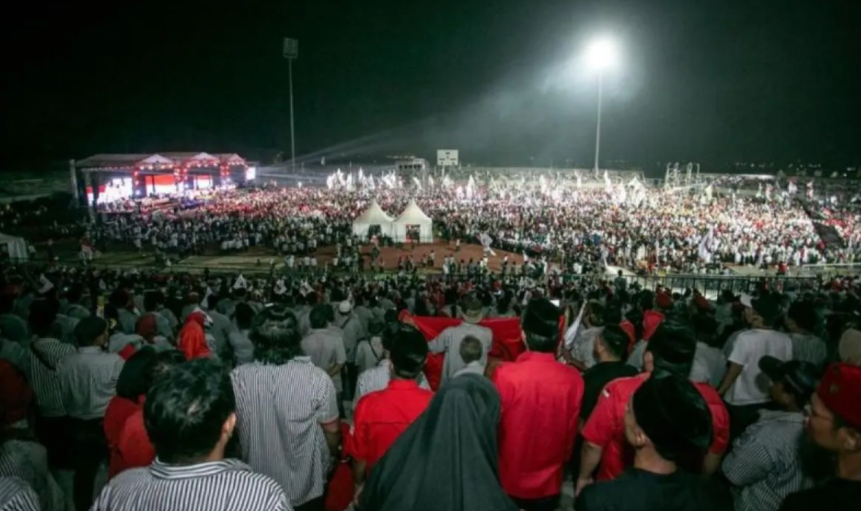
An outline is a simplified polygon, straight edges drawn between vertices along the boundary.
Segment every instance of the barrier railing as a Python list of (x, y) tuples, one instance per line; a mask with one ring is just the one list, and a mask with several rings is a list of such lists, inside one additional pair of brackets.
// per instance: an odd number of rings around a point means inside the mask
[[(281, 265), (270, 266), (269, 261), (261, 259), (260, 264), (228, 265), (211, 265), (189, 261), (170, 266), (109, 264), (94, 260), (88, 267), (101, 270), (114, 270), (123, 272), (136, 271), (148, 274), (203, 274), (207, 269), (212, 276), (235, 275), (242, 274), (249, 278), (266, 278), (270, 276), (306, 279), (319, 278), (324, 275), (341, 277), (358, 276), (375, 279), (382, 279), (402, 276), (408, 278), (412, 276), (420, 280), (455, 281), (477, 278), (499, 280), (515, 286), (538, 286), (575, 284), (581, 286), (595, 286), (602, 282), (615, 286), (616, 275), (604, 274), (557, 274), (535, 275), (489, 273), (444, 273), (438, 268), (418, 268), (415, 273), (394, 271), (376, 272), (366, 268), (363, 272), (355, 269), (321, 267), (314, 269), (297, 268), (289, 269)], [(623, 276), (626, 288), (655, 289), (659, 286), (681, 293), (688, 289), (697, 290), (710, 299), (716, 299), (723, 290), (729, 290), (736, 294), (753, 292), (760, 287), (777, 290), (816, 289), (823, 279), (819, 276), (759, 276), (680, 274), (656, 275), (629, 275)], [(16, 264), (31, 268), (31, 273), (45, 271), (45, 263), (32, 262)], [(82, 268), (82, 264), (65, 264), (66, 267)]]

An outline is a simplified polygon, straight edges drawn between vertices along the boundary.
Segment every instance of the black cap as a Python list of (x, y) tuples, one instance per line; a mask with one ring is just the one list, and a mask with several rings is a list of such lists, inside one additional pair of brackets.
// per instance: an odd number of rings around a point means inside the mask
[(797, 395), (801, 403), (805, 403), (817, 388), (821, 373), (813, 363), (794, 360), (785, 362), (771, 356), (763, 356), (758, 363), (760, 370), (774, 382), (780, 382), (789, 387), (789, 390)]
[(632, 408), (638, 425), (650, 440), (660, 455), (666, 459), (673, 461), (685, 458), (687, 454), (705, 452), (712, 441), (712, 426), (711, 415), (707, 404), (701, 394), (687, 378), (667, 373), (653, 375), (642, 384), (635, 393), (632, 400)]
[(561, 312), (559, 308), (545, 298), (537, 298), (529, 301), (523, 316), (522, 323), (522, 329), (526, 332), (548, 338), (555, 338), (559, 336), (559, 319)]
[(100, 317), (96, 316), (89, 316), (79, 320), (74, 330), (75, 337), (80, 345), (91, 345), (96, 338), (106, 332), (108, 325), (106, 321)]
[(806, 302), (793, 302), (790, 306), (787, 312), (787, 316), (794, 321), (796, 325), (808, 332), (812, 332), (816, 329), (817, 319), (815, 308), (812, 303)]
[(780, 308), (777, 300), (773, 298), (770, 295), (766, 294), (761, 297), (751, 300), (751, 306), (755, 312), (767, 322), (769, 323), (775, 320), (780, 313)]
[(415, 328), (407, 325), (400, 325), (398, 331), (388, 339), (386, 348), (390, 354), (390, 359), (395, 368), (410, 373), (416, 372), (422, 369), (428, 356), (429, 350), (427, 341), (423, 335)]

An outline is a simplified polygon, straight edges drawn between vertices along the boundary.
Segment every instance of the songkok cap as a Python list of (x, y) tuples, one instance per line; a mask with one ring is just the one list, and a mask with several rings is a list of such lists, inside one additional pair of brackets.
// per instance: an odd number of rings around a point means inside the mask
[(705, 401), (694, 385), (686, 378), (666, 373), (661, 373), (646, 380), (635, 393), (632, 399), (632, 407), (638, 426), (650, 440), (660, 455), (667, 460), (676, 461), (688, 453), (703, 452), (709, 447), (712, 437), (711, 414)]
[(546, 298), (541, 298), (530, 300), (527, 305), (523, 317), (522, 324), (522, 328), (525, 332), (547, 338), (556, 338), (560, 335), (559, 324), (559, 319), (561, 314), (560, 309)]
[(74, 330), (75, 337), (79, 343), (89, 344), (107, 330), (108, 325), (106, 321), (100, 317), (96, 316), (89, 316), (79, 320)]

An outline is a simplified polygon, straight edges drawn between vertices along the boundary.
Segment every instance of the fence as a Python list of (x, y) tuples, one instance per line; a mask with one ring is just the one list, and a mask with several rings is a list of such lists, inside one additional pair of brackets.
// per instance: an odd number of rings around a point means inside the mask
[[(201, 274), (207, 269), (212, 276), (235, 275), (242, 274), (248, 278), (266, 278), (270, 276), (305, 279), (319, 278), (324, 275), (341, 277), (360, 276), (377, 280), (401, 276), (408, 278), (412, 276), (420, 280), (443, 281), (469, 280), (476, 277), (498, 279), (515, 286), (526, 285), (543, 286), (549, 284), (578, 284), (584, 286), (597, 285), (602, 281), (613, 281), (617, 276), (608, 274), (554, 274), (542, 276), (488, 274), (477, 275), (464, 273), (444, 274), (438, 269), (419, 269), (413, 274), (394, 271), (385, 272), (357, 271), (342, 269), (336, 270), (321, 268), (313, 270), (297, 269), (289, 270), (282, 266), (271, 268), (268, 261), (261, 258), (260, 265), (212, 265), (183, 262), (170, 267), (144, 266), (137, 264), (133, 266), (101, 263), (97, 260), (90, 264), (91, 269), (129, 271), (133, 269), (150, 274)], [(698, 290), (710, 299), (716, 299), (723, 290), (729, 290), (736, 294), (753, 292), (761, 286), (776, 290), (803, 289), (816, 289), (822, 280), (821, 276), (737, 276), (686, 274), (654, 275), (629, 275), (623, 276), (628, 288), (654, 289), (660, 286), (682, 294), (686, 289)], [(28, 267), (34, 275), (44, 271), (44, 264), (34, 263), (25, 263), (17, 265)], [(66, 266), (81, 267), (75, 264)]]

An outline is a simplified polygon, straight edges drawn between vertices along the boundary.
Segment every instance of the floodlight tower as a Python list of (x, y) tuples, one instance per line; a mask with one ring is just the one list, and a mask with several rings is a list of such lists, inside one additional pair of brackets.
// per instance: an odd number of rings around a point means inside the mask
[(291, 139), (291, 169), (295, 172), (295, 145), (294, 122), (293, 95), (292, 66), (292, 62), (298, 58), (298, 40), (291, 38), (285, 38), (283, 42), (283, 57), (288, 60), (289, 86), (290, 127)]
[(596, 136), (594, 171), (596, 177), (599, 173), (600, 142), (601, 128), (602, 104), (603, 86), (603, 76), (605, 72), (615, 67), (618, 62), (618, 51), (615, 42), (609, 38), (604, 37), (595, 40), (590, 43), (586, 50), (586, 56), (589, 67), (597, 71), (598, 77), (598, 90), (597, 113)]

